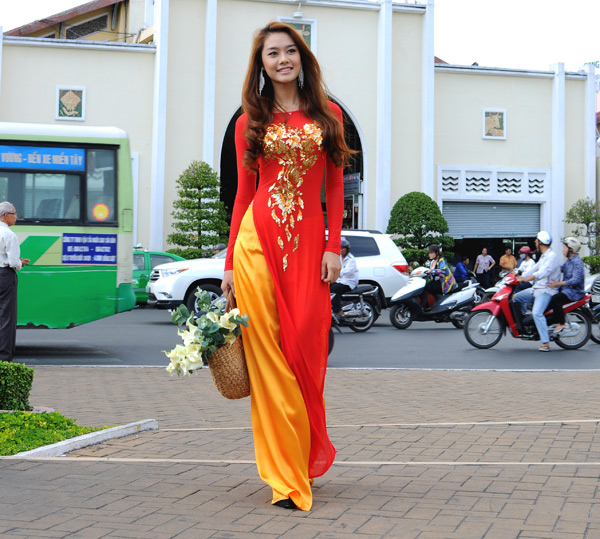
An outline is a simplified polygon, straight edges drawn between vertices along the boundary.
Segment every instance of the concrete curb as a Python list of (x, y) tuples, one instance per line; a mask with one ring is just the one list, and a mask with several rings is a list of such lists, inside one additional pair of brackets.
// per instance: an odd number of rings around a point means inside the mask
[(154, 419), (143, 420), (90, 433), (49, 445), (16, 454), (10, 458), (47, 457), (58, 457), (75, 450), (104, 442), (108, 440), (120, 438), (144, 431), (153, 430), (158, 430), (158, 421)]

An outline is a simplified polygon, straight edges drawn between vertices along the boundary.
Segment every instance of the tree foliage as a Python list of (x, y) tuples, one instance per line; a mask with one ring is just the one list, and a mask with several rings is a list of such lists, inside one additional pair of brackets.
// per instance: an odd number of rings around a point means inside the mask
[(205, 162), (193, 161), (190, 165), (179, 177), (177, 181), (178, 188), (177, 192), (179, 197), (173, 204), (174, 209), (171, 214), (174, 219), (172, 226), (175, 232), (167, 236), (167, 243), (176, 246), (168, 251), (189, 258), (199, 258), (207, 254), (212, 254), (212, 248), (219, 243), (227, 243), (229, 228), (225, 206), (219, 198), (220, 181), (216, 172)]
[(393, 206), (388, 225), (387, 233), (400, 235), (395, 241), (401, 249), (423, 249), (434, 243), (441, 245), (444, 252), (453, 247), (454, 243), (453, 237), (443, 235), (449, 230), (447, 222), (443, 216), (437, 203), (426, 194), (419, 192), (410, 192), (400, 198)]
[(564, 222), (577, 225), (574, 234), (587, 238), (587, 245), (592, 256), (600, 254), (600, 203), (588, 198), (577, 200), (567, 212)]
[(592, 256), (588, 256), (582, 257), (582, 261), (587, 265), (591, 274), (600, 273), (600, 255), (596, 255)]

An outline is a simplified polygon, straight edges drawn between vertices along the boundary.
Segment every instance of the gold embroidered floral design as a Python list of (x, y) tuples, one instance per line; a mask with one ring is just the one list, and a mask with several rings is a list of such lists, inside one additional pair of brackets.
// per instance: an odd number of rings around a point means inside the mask
[(266, 132), (263, 145), (264, 149), (264, 158), (268, 160), (277, 159), (282, 168), (279, 172), (277, 179), (269, 189), (268, 207), (272, 209), (271, 216), (282, 230), (282, 235), (278, 236), (277, 241), (279, 247), (285, 253), (282, 259), (283, 269), (287, 270), (289, 250), (296, 251), (299, 243), (299, 235), (294, 233), (295, 225), (302, 220), (302, 211), (304, 207), (301, 189), (304, 175), (315, 165), (319, 158), (322, 145), (322, 132), (318, 125), (313, 123), (304, 124), (303, 128), (293, 127), (283, 123), (270, 125)]

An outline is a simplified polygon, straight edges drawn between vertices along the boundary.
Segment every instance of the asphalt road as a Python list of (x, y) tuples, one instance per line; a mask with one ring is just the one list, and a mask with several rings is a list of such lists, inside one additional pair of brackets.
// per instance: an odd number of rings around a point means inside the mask
[[(468, 344), (462, 332), (449, 324), (415, 323), (407, 330), (398, 330), (390, 325), (387, 310), (382, 315), (371, 330), (365, 333), (354, 333), (348, 328), (335, 335), (335, 346), (329, 361), (330, 368), (389, 368), (422, 369), (565, 370), (600, 369), (600, 346), (590, 340), (581, 350), (566, 351), (553, 344), (551, 354), (537, 352), (538, 343), (518, 340), (506, 335), (497, 346), (488, 350), (477, 350)], [(68, 330), (17, 330), (16, 360), (31, 366), (53, 365), (124, 366), (166, 366), (168, 362), (162, 351), (170, 349), (180, 342), (176, 327), (171, 323), (169, 312), (150, 308), (131, 311)]]

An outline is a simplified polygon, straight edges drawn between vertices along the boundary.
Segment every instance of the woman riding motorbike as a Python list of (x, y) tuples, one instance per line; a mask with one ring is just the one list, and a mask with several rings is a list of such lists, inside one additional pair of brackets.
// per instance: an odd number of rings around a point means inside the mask
[(576, 239), (572, 237), (568, 237), (563, 240), (563, 254), (567, 259), (565, 263), (560, 267), (563, 277), (562, 281), (553, 280), (549, 285), (552, 288), (560, 287), (559, 292), (552, 297), (548, 306), (553, 312), (550, 322), (557, 324), (552, 335), (556, 335), (566, 328), (565, 319), (565, 314), (562, 308), (562, 305), (581, 299), (584, 295), (584, 267), (583, 262), (578, 254), (582, 244)]
[(457, 285), (453, 275), (449, 267), (444, 258), (441, 254), (439, 246), (434, 244), (428, 247), (428, 254), (430, 261), (429, 267), (432, 278), (426, 285), (423, 293), (421, 297), (421, 304), (425, 312), (431, 309), (428, 304), (428, 296), (430, 293), (436, 296), (448, 294), (456, 289)]
[[(529, 271), (535, 266), (535, 262), (532, 257), (532, 251), (528, 246), (524, 246), (519, 249), (520, 259), (522, 256), (522, 259), (516, 270), (516, 275), (521, 275)], [(513, 295), (532, 286), (532, 282), (521, 282), (514, 290)]]

